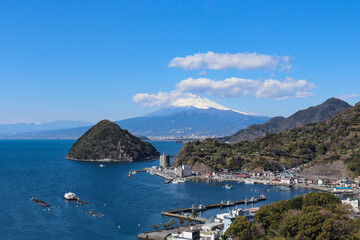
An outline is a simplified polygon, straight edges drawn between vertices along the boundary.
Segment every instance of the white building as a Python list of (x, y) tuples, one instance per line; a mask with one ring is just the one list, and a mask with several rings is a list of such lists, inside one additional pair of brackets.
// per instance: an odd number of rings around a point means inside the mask
[(359, 204), (358, 200), (350, 200), (349, 198), (345, 200), (342, 200), (342, 203), (345, 204), (350, 205), (352, 209), (355, 213), (359, 212)]
[(175, 170), (175, 175), (181, 177), (187, 177), (192, 175), (190, 166), (186, 165), (182, 165), (182, 166), (177, 167), (173, 170)]
[(170, 240), (200, 240), (200, 229), (195, 229), (189, 228), (191, 229), (188, 229), (179, 234), (173, 234), (166, 239)]
[(291, 178), (281, 178), (281, 183), (286, 184), (293, 184), (293, 179)]

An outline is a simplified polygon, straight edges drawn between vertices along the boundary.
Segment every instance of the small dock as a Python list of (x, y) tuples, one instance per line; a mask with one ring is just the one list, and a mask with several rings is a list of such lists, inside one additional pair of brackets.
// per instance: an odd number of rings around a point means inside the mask
[(130, 178), (132, 175), (133, 174), (140, 172), (145, 172), (149, 171), (145, 168), (138, 170), (130, 170), (127, 175), (127, 178)]
[(172, 178), (168, 178), (170, 179), (166, 179), (164, 182), (164, 184), (168, 184), (172, 182), (174, 179)]
[(86, 212), (88, 214), (96, 218), (103, 217), (104, 217), (104, 214), (98, 212), (93, 210)]
[(39, 199), (33, 197), (29, 199), (31, 200), (31, 201), (37, 204), (42, 207), (50, 207), (51, 205)]
[[(193, 220), (199, 222), (204, 222), (202, 223), (209, 221), (208, 219), (197, 217), (195, 218), (181, 214), (183, 212), (190, 212), (194, 210), (194, 207), (189, 207), (187, 208), (183, 208), (165, 211), (161, 212), (161, 214), (166, 216)], [(201, 211), (204, 211), (208, 209), (219, 208), (224, 207), (228, 207), (241, 204), (245, 204), (247, 200), (245, 198), (244, 200), (230, 201), (218, 203), (213, 204), (203, 205)], [(258, 198), (254, 199), (258, 201), (262, 201), (266, 200), (266, 196), (262, 196)]]

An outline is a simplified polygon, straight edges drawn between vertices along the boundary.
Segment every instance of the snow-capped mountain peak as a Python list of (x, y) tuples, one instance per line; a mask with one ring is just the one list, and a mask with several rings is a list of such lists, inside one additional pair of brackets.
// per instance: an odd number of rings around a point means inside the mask
[(246, 115), (255, 115), (257, 114), (243, 112), (228, 108), (209, 99), (204, 97), (198, 96), (194, 96), (192, 97), (182, 98), (178, 98), (177, 100), (172, 103), (172, 107), (175, 107), (188, 108), (192, 107), (200, 109), (207, 109), (212, 108), (220, 110), (232, 111)]

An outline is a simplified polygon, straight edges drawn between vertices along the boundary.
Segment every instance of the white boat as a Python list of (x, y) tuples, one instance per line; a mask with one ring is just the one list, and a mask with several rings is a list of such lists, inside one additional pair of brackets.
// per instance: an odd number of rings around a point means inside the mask
[(64, 198), (67, 200), (77, 200), (78, 198), (75, 193), (69, 192), (64, 194)]
[(244, 182), (246, 184), (254, 184), (254, 182), (249, 179), (245, 179)]
[(228, 190), (234, 189), (233, 188), (233, 186), (228, 184), (224, 185), (224, 188)]
[(186, 181), (182, 178), (175, 178), (172, 182), (174, 184), (183, 183)]
[(100, 164), (100, 165), (98, 166), (102, 168), (106, 166), (104, 164)]
[(246, 198), (245, 200), (245, 204), (251, 203), (255, 203), (259, 201), (255, 198), (253, 197), (252, 197), (249, 199)]

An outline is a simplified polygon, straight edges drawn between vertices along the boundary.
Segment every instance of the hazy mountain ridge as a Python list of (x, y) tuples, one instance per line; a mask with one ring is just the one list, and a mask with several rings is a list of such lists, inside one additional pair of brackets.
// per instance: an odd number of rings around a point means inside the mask
[(256, 138), (264, 136), (268, 133), (272, 133), (283, 132), (294, 128), (303, 126), (307, 124), (312, 123), (328, 120), (352, 106), (339, 99), (334, 98), (330, 98), (323, 103), (316, 106), (305, 109), (297, 112), (287, 118), (281, 117), (276, 117), (272, 118), (264, 124), (254, 124), (246, 128), (241, 130), (234, 134), (230, 136), (218, 139), (218, 140), (223, 141), (227, 141), (233, 143), (242, 141), (247, 140), (252, 140)]
[[(181, 107), (172, 107), (159, 110), (153, 113), (148, 114), (142, 117), (131, 118), (122, 120), (115, 122), (121, 127), (127, 129), (133, 134), (137, 136), (158, 137), (188, 137), (193, 135), (210, 137), (217, 136), (224, 136), (232, 134), (241, 129), (255, 123), (264, 123), (270, 118), (253, 114), (244, 114), (232, 109), (226, 110), (222, 110), (228, 108), (221, 106), (217, 109), (209, 106), (218, 106), (214, 103), (207, 105), (203, 104), (197, 109), (198, 105)], [(76, 128), (44, 131), (36, 131), (23, 133), (9, 134), (0, 134), (0, 138), (18, 138), (31, 139), (54, 138), (60, 139), (63, 138), (78, 138), (92, 126), (90, 126)]]
[(0, 134), (5, 134), (9, 135), (18, 133), (31, 132), (42, 131), (53, 130), (71, 128), (75, 128), (79, 127), (90, 126), (94, 124), (92, 122), (82, 121), (60, 120), (58, 121), (49, 122), (41, 123), (16, 123), (4, 124), (0, 124)]

